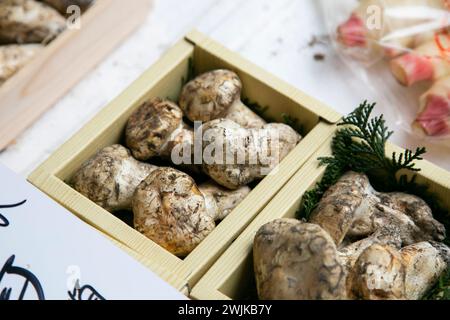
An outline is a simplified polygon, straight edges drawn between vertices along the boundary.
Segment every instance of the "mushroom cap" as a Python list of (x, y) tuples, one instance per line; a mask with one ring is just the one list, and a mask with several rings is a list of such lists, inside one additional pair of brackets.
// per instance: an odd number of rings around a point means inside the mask
[(442, 243), (435, 248), (436, 244), (428, 242), (420, 242), (415, 244), (402, 248), (400, 252), (402, 257), (406, 272), (405, 283), (405, 291), (406, 299), (411, 300), (416, 300), (420, 299), (429, 291), (439, 278), (448, 268), (445, 254), (441, 250), (443, 249), (447, 251), (450, 249)]
[(189, 120), (194, 121), (200, 121), (205, 122), (225, 116), (229, 108), (235, 103), (240, 101), (242, 87), (242, 83), (236, 73), (228, 70), (219, 69), (201, 74), (186, 84), (183, 88), (180, 97), (179, 104)]
[(230, 189), (235, 189), (248, 184), (254, 180), (259, 176), (259, 167), (258, 163), (250, 164), (247, 158), (240, 162), (236, 161), (234, 155), (247, 155), (250, 151), (254, 151), (247, 143), (251, 138), (249, 134), (249, 130), (243, 128), (232, 120), (226, 119), (216, 119), (206, 123), (201, 127), (203, 135), (203, 168), (204, 172), (220, 185)]
[(208, 214), (204, 197), (191, 177), (184, 173), (172, 168), (163, 167), (156, 170), (145, 179), (138, 187), (133, 198), (132, 204), (134, 215), (134, 225), (137, 230), (170, 252), (181, 257), (188, 255), (215, 227), (214, 217)]
[(130, 151), (124, 147), (116, 144), (105, 148), (101, 150), (91, 158), (85, 162), (75, 174), (72, 180), (74, 188), (79, 192), (88, 198), (107, 210), (112, 211), (131, 208), (131, 200), (136, 188), (143, 179), (156, 168), (152, 165), (139, 162), (132, 157)]
[(319, 225), (304, 223), (295, 219), (277, 219), (262, 226), (256, 234), (253, 247), (255, 273), (259, 299), (281, 299), (300, 300), (323, 299), (346, 299), (346, 294), (345, 282), (346, 278), (346, 271), (339, 258), (337, 250), (333, 240)]
[(356, 213), (358, 208), (363, 208), (359, 211), (368, 212), (375, 206), (371, 204), (377, 200), (372, 200), (371, 196), (374, 191), (371, 187), (367, 176), (366, 175), (350, 171), (346, 173), (333, 185), (326, 191), (318, 205), (311, 215), (310, 222), (320, 225), (323, 229), (327, 231), (334, 240), (337, 246), (341, 243), (351, 228), (355, 220)]
[(168, 144), (174, 131), (183, 127), (183, 114), (180, 108), (174, 103), (167, 100), (163, 100), (159, 98), (155, 98), (142, 104), (129, 118), (126, 128), (126, 144), (131, 150), (136, 159), (144, 161), (161, 154)]
[(418, 230), (416, 234), (411, 230), (409, 230), (411, 240), (405, 244), (410, 244), (417, 242), (433, 240), (438, 241), (443, 241), (446, 237), (446, 230), (444, 225), (438, 221), (434, 219), (431, 208), (428, 205), (424, 200), (417, 196), (405, 193), (394, 192), (387, 194), (387, 197), (382, 197), (385, 205), (387, 205), (393, 209), (402, 213), (408, 217), (417, 227)]

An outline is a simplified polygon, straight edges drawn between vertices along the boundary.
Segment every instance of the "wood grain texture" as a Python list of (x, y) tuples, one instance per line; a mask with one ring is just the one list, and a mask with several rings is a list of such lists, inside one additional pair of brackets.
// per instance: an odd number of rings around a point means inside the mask
[[(331, 156), (331, 139), (328, 139), (321, 147), (292, 178), (260, 213), (209, 270), (202, 278), (193, 289), (191, 293), (192, 298), (201, 300), (216, 299), (228, 300), (241, 298), (252, 285), (250, 280), (254, 279), (252, 255), (254, 237), (262, 225), (279, 218), (295, 218), (296, 213), (300, 206), (303, 194), (314, 187), (317, 181), (321, 179), (324, 173), (325, 167), (319, 165), (317, 158)], [(419, 167), (421, 168), (417, 182), (428, 185), (431, 191), (437, 194), (445, 207), (450, 208), (450, 173), (427, 161), (421, 161)], [(393, 152), (402, 153), (403, 149), (389, 142), (386, 149), (386, 155)]]
[(96, 2), (81, 18), (81, 29), (68, 29), (49, 45), (19, 72), (0, 87), (0, 149), (4, 148), (39, 117), (73, 86), (109, 52), (143, 21), (151, 4), (151, 0), (130, 0), (127, 6), (122, 6), (120, 1), (110, 0), (102, 0)]
[[(285, 83), (198, 32), (194, 31), (168, 51), (165, 55), (58, 150), (34, 172), (29, 176), (29, 181), (88, 223), (148, 260), (152, 265), (151, 270), (168, 270), (169, 274), (157, 273), (176, 288), (191, 288), (223, 252), (294, 174), (335, 130), (334, 122), (341, 116), (319, 102)], [(235, 70), (242, 80), (245, 90), (244, 94), (252, 101), (268, 107), (268, 115), (281, 119), (281, 113), (284, 112), (296, 118), (305, 127), (307, 134), (294, 150), (283, 160), (275, 170), (259, 183), (237, 208), (232, 212), (183, 260), (176, 257), (153, 242), (71, 188), (67, 183), (81, 164), (103, 147), (120, 141), (127, 120), (132, 112), (148, 97), (168, 97), (176, 101), (182, 86), (182, 79), (187, 77), (190, 58), (193, 62), (195, 70), (199, 72), (216, 68), (229, 68)]]

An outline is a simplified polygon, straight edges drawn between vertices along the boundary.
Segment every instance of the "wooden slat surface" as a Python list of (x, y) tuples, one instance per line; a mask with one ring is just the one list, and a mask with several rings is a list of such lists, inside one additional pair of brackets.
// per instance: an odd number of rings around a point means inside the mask
[(130, 0), (125, 7), (121, 1), (111, 0), (102, 0), (96, 2), (81, 18), (81, 29), (67, 30), (41, 52), (20, 71), (0, 87), (0, 150), (4, 148), (37, 119), (83, 77), (87, 72), (104, 59), (105, 55), (119, 43), (142, 22), (147, 15), (151, 0)]

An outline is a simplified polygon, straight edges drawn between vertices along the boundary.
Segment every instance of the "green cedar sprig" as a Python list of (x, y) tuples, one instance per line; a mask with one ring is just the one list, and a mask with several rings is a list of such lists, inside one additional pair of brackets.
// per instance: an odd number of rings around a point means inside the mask
[(332, 185), (347, 171), (362, 172), (368, 174), (375, 188), (385, 192), (410, 188), (415, 182), (415, 178), (410, 179), (404, 174), (399, 176), (400, 171), (408, 171), (417, 172), (421, 170), (415, 167), (415, 162), (421, 159), (426, 150), (424, 147), (418, 148), (414, 151), (408, 150), (400, 154), (393, 153), (391, 159), (386, 157), (386, 143), (393, 134), (386, 125), (383, 115), (370, 118), (376, 103), (368, 104), (366, 100), (354, 111), (342, 120), (338, 125), (340, 127), (332, 141), (332, 156), (319, 158), (320, 165), (327, 166), (322, 180), (315, 187), (304, 195), (302, 209), (299, 213), (301, 218), (308, 218), (317, 205), (325, 191)]

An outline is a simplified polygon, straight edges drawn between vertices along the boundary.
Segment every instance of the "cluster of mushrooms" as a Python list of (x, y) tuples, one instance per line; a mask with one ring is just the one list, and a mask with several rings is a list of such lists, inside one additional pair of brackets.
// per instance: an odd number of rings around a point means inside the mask
[(90, 6), (93, 0), (0, 0), (0, 86), (11, 77), (27, 63), (51, 41), (63, 31), (66, 27), (66, 20), (67, 8), (72, 5), (76, 5), (83, 11)]
[(262, 226), (257, 233), (254, 242), (254, 264), (258, 294), (261, 299), (296, 299), (300, 300), (331, 299), (405, 299), (410, 300), (421, 299), (450, 265), (450, 248), (443, 243), (445, 236), (445, 227), (433, 218), (431, 210), (423, 200), (415, 196), (403, 193), (379, 193), (372, 188), (366, 175), (349, 171), (333, 186), (327, 191), (312, 214), (309, 223), (293, 219), (279, 219)]
[[(198, 76), (183, 87), (179, 100), (179, 105), (166, 99), (153, 98), (140, 105), (129, 118), (125, 130), (125, 146), (117, 144), (104, 148), (83, 164), (73, 177), (72, 184), (76, 190), (110, 212), (125, 210), (132, 211), (134, 228), (170, 252), (180, 257), (186, 257), (215, 227), (217, 222), (225, 218), (250, 192), (248, 184), (263, 177), (260, 168), (263, 164), (272, 169), (297, 145), (301, 138), (297, 132), (287, 125), (279, 123), (267, 123), (241, 102), (242, 83), (236, 73), (226, 70), (214, 70)], [(233, 150), (243, 147), (232, 144), (237, 138), (246, 141), (245, 148), (250, 149), (257, 145), (251, 142), (257, 130), (259, 139), (268, 140), (276, 133), (280, 138), (278, 143), (266, 142), (270, 149), (261, 165), (248, 162), (238, 164), (232, 163), (208, 163), (175, 165), (172, 160), (172, 152), (182, 145), (181, 150), (195, 150), (183, 147), (194, 145), (195, 134), (188, 122), (201, 121), (202, 132), (207, 132), (219, 143), (236, 152), (250, 150)], [(208, 180), (198, 185), (192, 177), (181, 170), (196, 173), (197, 177), (206, 174)], [(170, 166), (158, 166), (151, 164), (152, 160), (165, 161)], [(200, 147), (206, 148), (207, 144), (202, 142)], [(276, 154), (280, 159), (272, 159)]]

